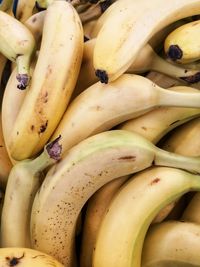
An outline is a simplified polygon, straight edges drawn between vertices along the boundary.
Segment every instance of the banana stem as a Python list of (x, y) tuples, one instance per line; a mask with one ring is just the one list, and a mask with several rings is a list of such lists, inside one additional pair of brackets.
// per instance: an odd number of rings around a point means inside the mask
[(59, 160), (61, 155), (62, 148), (60, 144), (59, 143), (59, 139), (62, 137), (60, 136), (45, 146), (43, 153), (42, 153), (37, 157), (34, 159), (29, 161), (28, 165), (30, 169), (34, 174), (43, 170), (47, 167)]
[(156, 154), (154, 161), (154, 164), (160, 166), (165, 166), (179, 168), (184, 170), (189, 171), (193, 173), (200, 173), (200, 157), (190, 157), (184, 156), (170, 152), (163, 150), (159, 148), (155, 148), (157, 149)]
[(155, 71), (169, 75), (169, 76), (184, 80), (189, 82), (192, 83), (198, 82), (200, 79), (200, 74), (199, 70), (192, 70), (180, 67), (176, 65), (170, 63), (156, 54), (155, 53), (152, 64), (151, 69)]
[(17, 87), (19, 89), (24, 90), (28, 86), (30, 79), (29, 69), (30, 67), (30, 55), (18, 55), (17, 60), (16, 58), (17, 68), (18, 72), (17, 77), (16, 77), (19, 83)]
[(166, 106), (183, 107), (200, 108), (200, 94), (199, 92), (195, 93), (189, 93), (181, 92), (177, 92), (161, 88), (162, 87), (157, 87), (158, 91), (158, 99), (157, 106)]

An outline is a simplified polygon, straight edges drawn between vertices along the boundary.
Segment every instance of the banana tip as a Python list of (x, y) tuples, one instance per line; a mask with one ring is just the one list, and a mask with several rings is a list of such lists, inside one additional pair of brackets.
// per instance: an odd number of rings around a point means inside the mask
[(184, 80), (186, 82), (190, 83), (190, 84), (199, 82), (200, 80), (200, 72), (198, 72), (195, 74), (190, 76), (184, 77), (180, 77), (180, 79)]
[(95, 72), (96, 77), (97, 76), (101, 83), (103, 83), (107, 84), (108, 82), (108, 75), (106, 71), (97, 69)]
[(182, 58), (183, 54), (182, 50), (181, 49), (178, 45), (170, 45), (169, 49), (168, 50), (167, 55), (171, 60), (175, 61)]
[(29, 82), (29, 78), (28, 74), (17, 74), (16, 78), (19, 83), (17, 86), (18, 89), (22, 90), (26, 89), (27, 85), (28, 87)]
[(51, 158), (57, 161), (60, 160), (61, 156), (62, 149), (62, 145), (60, 144), (59, 143), (60, 138), (61, 140), (61, 135), (58, 136), (58, 137), (48, 144), (46, 145), (46, 149), (50, 157)]

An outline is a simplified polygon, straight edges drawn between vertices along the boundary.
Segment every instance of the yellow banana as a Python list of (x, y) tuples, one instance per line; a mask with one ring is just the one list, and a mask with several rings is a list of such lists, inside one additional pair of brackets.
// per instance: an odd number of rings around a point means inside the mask
[(93, 266), (96, 267), (112, 266), (119, 267), (128, 266), (141, 267), (141, 260), (142, 248), (145, 236), (150, 224), (157, 213), (164, 207), (189, 191), (200, 190), (200, 176), (174, 168), (158, 167), (151, 167), (135, 175), (127, 181), (118, 192), (108, 208), (108, 210), (102, 221), (98, 234), (95, 248), (93, 252)]
[(2, 0), (0, 4), (0, 10), (8, 13), (11, 11), (13, 5), (13, 1), (15, 0)]
[(117, 191), (119, 190), (123, 183), (127, 180), (129, 176), (123, 176), (107, 183), (94, 193), (88, 201), (86, 205), (86, 211), (84, 217), (81, 240), (80, 257), (80, 267), (85, 267), (92, 266), (92, 256), (93, 250), (95, 246), (97, 234), (103, 217), (107, 211), (109, 205)]
[[(184, 68), (171, 64), (156, 54), (155, 52), (149, 44), (146, 44), (139, 52), (135, 60), (127, 70), (126, 73), (144, 73), (150, 70), (153, 70), (181, 80), (185, 81), (189, 83), (194, 83), (200, 81), (200, 74), (199, 70), (192, 70)], [(74, 96), (79, 94), (85, 89), (93, 84), (98, 81), (98, 79), (95, 74), (93, 64), (93, 52), (96, 41), (97, 40), (93, 39), (88, 41), (84, 44), (84, 51), (82, 64), (78, 80), (74, 92)]]
[(30, 78), (29, 71), (30, 61), (34, 51), (35, 47), (35, 41), (33, 36), (29, 30), (19, 21), (10, 15), (0, 10), (0, 36), (1, 40), (0, 45), (0, 52), (8, 58), (8, 59), (17, 63), (17, 67), (18, 73), (16, 77), (19, 83), (18, 86), (19, 89), (25, 89), (29, 82)]
[(198, 44), (199, 42), (198, 37), (199, 39), (200, 29), (200, 20), (197, 20), (190, 22), (183, 25), (179, 27), (173, 31), (167, 36), (165, 40), (164, 45), (165, 52), (170, 59), (177, 62), (185, 64), (185, 63), (189, 63), (200, 59), (200, 49)]
[(152, 226), (150, 228), (145, 239), (143, 248), (142, 253), (142, 260), (141, 267), (149, 267), (172, 266), (183, 266), (200, 267), (200, 257), (199, 253), (200, 245), (200, 228), (198, 224), (175, 221), (168, 221)]
[(49, 266), (60, 267), (65, 267), (55, 259), (52, 257), (42, 252), (27, 248), (0, 248), (0, 261), (1, 267), (14, 266), (20, 265), (22, 267), (28, 267), (26, 266), (33, 267), (35, 266), (40, 267), (45, 267)]
[[(100, 133), (86, 139), (81, 142), (68, 151), (59, 163), (55, 164), (48, 172), (46, 177), (40, 189), (37, 193), (33, 203), (31, 218), (31, 237), (32, 247), (47, 253), (55, 257), (66, 266), (75, 266), (74, 250), (75, 232), (77, 219), (82, 208), (91, 195), (97, 191), (102, 186), (115, 178), (137, 172), (151, 166), (152, 164), (186, 169), (192, 172), (200, 172), (200, 159), (195, 157), (186, 157), (164, 151), (156, 147), (150, 142), (138, 134), (129, 132), (124, 130), (113, 130)], [(193, 179), (189, 174), (190, 187), (192, 182), (197, 181), (200, 187), (200, 179)], [(180, 186), (179, 182), (173, 178), (174, 183)]]
[[(83, 267), (92, 266), (92, 252), (94, 248), (97, 234), (104, 214), (106, 213), (108, 206), (111, 201), (121, 185), (127, 178), (122, 177), (112, 181), (101, 188), (89, 199), (86, 210), (82, 233), (81, 246), (80, 262), (80, 266)], [(200, 109), (184, 108), (158, 108), (130, 121), (126, 122), (120, 126), (120, 129), (123, 129), (138, 133), (153, 143), (157, 143), (166, 132), (171, 130), (175, 127), (187, 120), (192, 119), (193, 116), (199, 116)], [(164, 220), (177, 203), (173, 202), (160, 211), (154, 219), (152, 223), (156, 223)], [(184, 87), (177, 87), (175, 91), (190, 92), (195, 92), (196, 90), (192, 88)]]
[(88, 39), (92, 39), (91, 34), (93, 28), (96, 22), (96, 20), (92, 20), (88, 22), (83, 25), (84, 36)]
[(13, 167), (8, 178), (5, 194), (3, 208), (1, 218), (1, 247), (30, 247), (30, 217), (32, 205), (34, 197), (42, 182), (41, 177), (42, 171), (53, 164), (60, 159), (61, 150), (61, 146), (59, 144), (59, 138), (46, 145), (42, 154), (36, 158), (32, 160), (25, 160), (18, 163)]
[(143, 114), (160, 106), (192, 107), (200, 107), (200, 93), (189, 93), (177, 92), (170, 90), (166, 90), (158, 86), (148, 79), (139, 75), (127, 74), (123, 74), (120, 78), (113, 82), (106, 85), (98, 82), (87, 89), (71, 102), (60, 123), (54, 133), (53, 138), (61, 134), (62, 138), (61, 142), (63, 147), (63, 152), (87, 137), (109, 129), (127, 120), (135, 118)]
[[(179, 127), (174, 131), (169, 138), (167, 138), (162, 146), (165, 149), (169, 151), (175, 152), (182, 155), (191, 156), (196, 156), (196, 157), (200, 156), (200, 143), (199, 139), (200, 123), (200, 118), (197, 118)], [(194, 195), (194, 196), (184, 211), (182, 215), (182, 220), (189, 221), (197, 223), (200, 223), (200, 218), (199, 214), (200, 206), (200, 194), (198, 193)]]
[(17, 5), (16, 14), (16, 18), (22, 22), (26, 21), (29, 17), (31, 17), (33, 13), (33, 8), (34, 10), (36, 0), (18, 0)]
[(78, 14), (71, 4), (67, 2), (58, 0), (54, 2), (48, 7), (44, 23), (41, 47), (29, 89), (18, 114), (8, 141), (8, 148), (13, 159), (20, 160), (36, 155), (42, 148), (52, 134), (60, 120), (67, 106), (78, 76), (82, 58), (83, 46), (83, 29)]
[(9, 173), (10, 173), (12, 166), (12, 164), (10, 160), (7, 152), (6, 147), (4, 140), (2, 128), (2, 121), (0, 118), (0, 187), (5, 188), (6, 188), (7, 181)]
[[(200, 117), (200, 109), (185, 108), (167, 107), (159, 107), (143, 115), (128, 121), (119, 126), (120, 129), (123, 129), (136, 132), (143, 136), (152, 142), (156, 144), (165, 135), (170, 131), (176, 127), (196, 117)], [(197, 92), (198, 90), (193, 88), (181, 86), (176, 86), (178, 87), (174, 87), (167, 89), (171, 91), (182, 92)], [(180, 146), (185, 141), (181, 142), (181, 137), (178, 143)], [(179, 151), (173, 151), (177, 153)]]
[(114, 3), (104, 12), (109, 15), (98, 33), (97, 40), (94, 50), (94, 66), (96, 75), (102, 83), (107, 83), (117, 79), (120, 75), (126, 71), (136, 58), (138, 53), (141, 49), (150, 39), (153, 35), (166, 26), (180, 19), (197, 14), (199, 14), (200, 2), (197, 0), (179, 0), (167, 5), (165, 0), (154, 0), (150, 1), (142, 0), (138, 1), (128, 0), (119, 0)]

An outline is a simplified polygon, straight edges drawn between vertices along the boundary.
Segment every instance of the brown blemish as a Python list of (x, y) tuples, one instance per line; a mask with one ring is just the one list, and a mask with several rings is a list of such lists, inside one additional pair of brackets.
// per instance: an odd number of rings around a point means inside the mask
[(157, 178), (153, 179), (150, 183), (150, 185), (153, 185), (158, 183), (161, 179), (160, 178)]
[(46, 129), (48, 125), (48, 119), (45, 123), (40, 126), (39, 134), (44, 132)]
[(126, 156), (118, 158), (120, 160), (128, 160), (135, 161), (136, 157), (137, 156)]
[(173, 122), (169, 125), (170, 126), (179, 122), (181, 120), (177, 120)]
[(146, 131), (148, 129), (144, 126), (141, 127), (141, 128)]
[(20, 263), (20, 261), (25, 255), (25, 253), (23, 253), (21, 257), (17, 258), (18, 257), (11, 257), (13, 258), (7, 257), (6, 256), (6, 260), (8, 261), (10, 267), (15, 266)]
[(35, 23), (37, 19), (35, 16), (33, 19), (32, 17), (32, 22)]
[(35, 127), (34, 125), (31, 125), (31, 131), (33, 131)]

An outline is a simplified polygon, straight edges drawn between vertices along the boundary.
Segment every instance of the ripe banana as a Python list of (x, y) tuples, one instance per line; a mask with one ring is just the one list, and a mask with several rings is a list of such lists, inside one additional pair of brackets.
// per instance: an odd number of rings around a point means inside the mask
[(42, 252), (27, 248), (0, 248), (0, 261), (1, 267), (16, 266), (20, 265), (20, 267), (28, 267), (26, 266), (33, 267), (35, 266), (40, 267), (45, 267), (49, 266), (60, 267), (65, 267), (55, 259), (52, 257)]
[(12, 9), (13, 3), (14, 0), (2, 0), (0, 4), (0, 10), (8, 13)]
[(200, 29), (200, 20), (196, 20), (185, 24), (179, 27), (170, 33), (165, 40), (164, 45), (165, 52), (170, 59), (179, 63), (183, 63), (183, 64), (192, 62), (196, 61), (200, 59), (200, 49), (198, 44), (199, 42), (198, 37), (199, 39)]
[(200, 228), (198, 224), (193, 223), (189, 223), (177, 221), (168, 221), (151, 226), (149, 230), (145, 239), (143, 248), (142, 253), (142, 267), (150, 267), (173, 266), (190, 266), (196, 267), (200, 266), (200, 257), (199, 253), (200, 245)]
[[(189, 156), (194, 156), (199, 157), (200, 155), (200, 142), (199, 138), (200, 126), (200, 118), (197, 118), (179, 127), (174, 131), (169, 138), (167, 138), (162, 146), (165, 149), (169, 151), (175, 152), (182, 155)], [(199, 214), (200, 206), (200, 193), (196, 193), (185, 209), (182, 215), (182, 220), (189, 221), (197, 223), (200, 223), (200, 218)]]
[(6, 147), (4, 140), (2, 128), (2, 121), (0, 118), (0, 187), (2, 188), (6, 188), (6, 187), (8, 176), (12, 167), (12, 165), (7, 152)]
[(29, 89), (18, 114), (8, 141), (8, 148), (13, 159), (20, 160), (36, 155), (42, 148), (52, 134), (60, 120), (67, 106), (78, 76), (82, 58), (83, 46), (83, 29), (78, 14), (71, 4), (67, 2), (58, 0), (54, 2), (48, 7), (44, 23), (41, 47)]
[[(200, 109), (185, 108), (167, 107), (159, 107), (143, 115), (123, 123), (119, 127), (120, 129), (124, 129), (129, 131), (136, 132), (149, 140), (155, 144), (165, 135), (170, 131), (180, 125), (196, 117), (200, 117)], [(167, 89), (172, 91), (181, 92), (197, 92), (198, 90), (190, 87), (178, 86)], [(181, 143), (185, 143), (180, 141)], [(177, 153), (177, 151), (173, 151)]]
[(6, 247), (30, 247), (30, 217), (32, 205), (35, 195), (40, 186), (42, 181), (41, 176), (43, 170), (52, 165), (58, 160), (60, 159), (61, 150), (61, 146), (59, 144), (59, 138), (46, 145), (42, 154), (36, 158), (32, 160), (25, 160), (20, 162), (13, 167), (8, 178), (5, 194), (4, 201), (1, 218), (1, 246)]
[(80, 267), (85, 267), (92, 266), (92, 256), (93, 250), (95, 246), (97, 234), (101, 223), (102, 219), (107, 211), (109, 205), (117, 191), (119, 190), (123, 183), (127, 180), (129, 176), (123, 176), (113, 180), (107, 183), (94, 193), (88, 201), (86, 205), (86, 210), (84, 218), (82, 233), (81, 241), (80, 256)]
[(61, 142), (63, 147), (63, 152), (87, 137), (109, 129), (125, 121), (139, 116), (160, 106), (192, 107), (200, 107), (200, 93), (191, 93), (175, 92), (171, 90), (166, 90), (158, 86), (146, 78), (139, 75), (124, 74), (120, 78), (113, 82), (106, 85), (98, 82), (87, 89), (71, 102), (55, 132), (53, 138), (61, 134), (62, 138)]
[(94, 20), (90, 21), (84, 24), (83, 26), (84, 36), (88, 39), (92, 39), (91, 33), (94, 27), (94, 24), (95, 26), (97, 20)]
[[(21, 107), (26, 95), (28, 90), (29, 90), (30, 85), (27, 86), (27, 90), (17, 90), (17, 81), (15, 77), (16, 77), (17, 69), (15, 68), (12, 72), (6, 85), (3, 96), (2, 107), (1, 117), (2, 123), (2, 127), (5, 144), (12, 164), (15, 164), (16, 162), (12, 157), (9, 150), (8, 145), (10, 133), (12, 132), (13, 126), (15, 122)], [(30, 73), (31, 77), (34, 70), (36, 62), (36, 57), (35, 57), (30, 67)]]
[[(75, 266), (74, 250), (75, 232), (77, 219), (82, 208), (91, 195), (97, 191), (101, 186), (118, 177), (134, 173), (144, 169), (154, 164), (155, 165), (169, 166), (177, 168), (185, 168), (192, 172), (200, 172), (200, 159), (195, 157), (185, 157), (162, 150), (156, 147), (150, 142), (138, 134), (129, 132), (124, 130), (112, 130), (100, 133), (86, 139), (81, 142), (68, 151), (60, 162), (54, 165), (49, 171), (40, 189), (37, 193), (33, 204), (31, 218), (31, 237), (32, 247), (45, 252), (55, 257), (66, 266)], [(190, 184), (197, 180), (189, 175)], [(198, 184), (200, 187), (200, 180), (198, 175)], [(181, 185), (176, 179), (176, 185)]]
[[(126, 73), (144, 73), (150, 70), (154, 70), (172, 77), (178, 78), (177, 79), (186, 81), (189, 83), (194, 83), (200, 80), (200, 74), (199, 70), (193, 70), (182, 68), (176, 65), (171, 64), (156, 54), (155, 52), (149, 44), (146, 44), (139, 52), (135, 60), (127, 70)], [(97, 39), (91, 39), (84, 44), (84, 51), (82, 64), (79, 76), (74, 92), (74, 96), (78, 95), (85, 89), (93, 84), (98, 81), (98, 79), (95, 74), (93, 64), (93, 55), (94, 47)]]
[(150, 39), (153, 35), (166, 26), (180, 19), (197, 14), (199, 14), (200, 4), (199, 0), (179, 0), (167, 5), (165, 0), (154, 0), (150, 1), (142, 0), (138, 1), (128, 0), (119, 0), (110, 6), (105, 13), (108, 12), (108, 16), (98, 34), (96, 44), (94, 50), (94, 57), (93, 61), (96, 75), (102, 83), (107, 83), (116, 79), (129, 68), (135, 59), (138, 53), (141, 49)]
[(162, 145), (163, 148), (169, 151), (188, 156), (200, 156), (200, 141), (199, 137), (200, 127), (200, 118), (197, 118), (181, 126), (174, 131), (165, 141)]
[(17, 5), (16, 13), (16, 17), (19, 21), (23, 22), (27, 20), (28, 18), (32, 16), (34, 7), (35, 7), (35, 4), (36, 0), (18, 0)]
[(142, 266), (141, 261), (142, 248), (145, 236), (149, 226), (156, 214), (164, 207), (175, 200), (182, 195), (189, 191), (200, 190), (200, 176), (183, 171), (179, 169), (162, 167), (152, 167), (134, 175), (119, 191), (109, 206), (106, 214), (103, 219), (98, 233), (96, 245), (93, 254), (93, 267), (105, 266), (116, 267), (130, 266), (138, 267)]
[(10, 60), (16, 62), (17, 64), (18, 73), (16, 77), (19, 83), (18, 86), (19, 89), (25, 89), (29, 82), (30, 78), (29, 72), (30, 62), (32, 56), (35, 48), (35, 41), (33, 36), (29, 30), (19, 21), (10, 15), (0, 10), (0, 36), (1, 40), (0, 45), (0, 52), (4, 55)]

